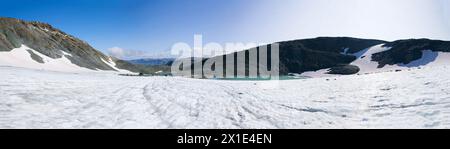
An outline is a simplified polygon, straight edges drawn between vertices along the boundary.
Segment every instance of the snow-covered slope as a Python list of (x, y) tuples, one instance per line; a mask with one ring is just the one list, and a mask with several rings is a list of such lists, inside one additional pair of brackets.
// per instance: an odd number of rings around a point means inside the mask
[[(10, 51), (0, 51), (0, 66), (9, 66), (26, 68), (43, 70), (47, 70), (65, 72), (113, 72), (109, 71), (97, 70), (97, 71), (85, 68), (72, 63), (68, 58), (72, 56), (72, 55), (63, 51), (61, 52), (65, 55), (60, 58), (51, 58), (35, 50), (30, 48), (23, 44), (20, 48), (17, 48)], [(102, 59), (107, 65), (119, 72), (126, 73), (131, 73), (131, 72), (124, 70), (119, 69), (115, 67), (115, 64), (111, 60), (107, 61)], [(40, 60), (36, 60), (32, 58), (32, 54), (35, 54)]]
[[(0, 66), (12, 66), (25, 68), (38, 69), (50, 70), (54, 71), (75, 72), (85, 72), (91, 70), (84, 68), (80, 67), (70, 62), (70, 60), (65, 56), (70, 56), (69, 54), (65, 54), (62, 58), (56, 59), (51, 58), (44, 55), (24, 45), (19, 48), (14, 49), (11, 51), (4, 51), (0, 52)], [(42, 58), (42, 63), (41, 63), (31, 58), (31, 52)]]
[(360, 68), (360, 72), (358, 73), (366, 73), (381, 72), (390, 70), (399, 68), (397, 67), (387, 66), (382, 68), (378, 68), (378, 62), (372, 60), (372, 56), (373, 54), (389, 50), (391, 48), (387, 47), (383, 47), (383, 44), (381, 44), (361, 51), (354, 54), (352, 54), (358, 58), (353, 62), (350, 64), (353, 65), (357, 66)]
[[(384, 47), (384, 44), (380, 44), (360, 51), (350, 55), (354, 55), (358, 58), (349, 65), (359, 66), (360, 70), (357, 74), (365, 74), (385, 72), (415, 68), (423, 66), (439, 66), (446, 65), (450, 64), (450, 53), (446, 52), (438, 52), (430, 50), (423, 50), (421, 58), (417, 60), (411, 62), (407, 64), (402, 63), (393, 65), (386, 65), (382, 68), (378, 68), (379, 63), (373, 60), (372, 57), (374, 54), (390, 50), (390, 47)], [(316, 77), (325, 77), (336, 76), (338, 75), (327, 74), (329, 71), (329, 69), (321, 69), (321, 70), (302, 73), (303, 76)], [(347, 54), (345, 51), (343, 54)]]
[(372, 59), (372, 55), (381, 52), (390, 50), (390, 47), (383, 47), (383, 44), (366, 49), (354, 54), (358, 58), (349, 65), (359, 66), (360, 70), (359, 74), (370, 73), (383, 72), (397, 70), (402, 70), (414, 67), (427, 66), (439, 66), (443, 65), (450, 64), (450, 53), (442, 52), (435, 52), (431, 50), (423, 50), (421, 58), (417, 60), (411, 62), (407, 64), (402, 64), (404, 63), (393, 65), (387, 65), (381, 68), (378, 68), (379, 64)]
[(132, 74), (135, 72), (127, 71), (129, 70), (119, 69), (116, 64), (112, 59), (110, 56), (107, 60), (101, 59), (103, 62), (112, 68), (116, 71), (122, 73)]
[(411, 67), (430, 66), (441, 66), (450, 64), (450, 53), (446, 52), (437, 52), (430, 50), (426, 50), (422, 51), (422, 58), (411, 62), (407, 64), (398, 64), (398, 66), (411, 68)]
[(0, 67), (0, 128), (450, 128), (450, 74), (450, 69), (446, 66), (427, 67), (419, 69), (412, 69), (408, 71), (379, 73), (367, 75), (356, 75), (325, 78), (317, 78), (280, 81), (277, 88), (268, 88), (264, 86), (270, 82), (260, 81), (232, 81), (204, 80), (170, 77), (124, 77), (106, 73), (78, 74), (36, 70), (12, 67)]

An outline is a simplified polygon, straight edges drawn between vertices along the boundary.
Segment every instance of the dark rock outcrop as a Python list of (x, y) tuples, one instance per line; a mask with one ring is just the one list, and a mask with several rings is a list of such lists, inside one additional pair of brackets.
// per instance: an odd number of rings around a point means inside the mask
[(329, 70), (328, 74), (334, 74), (349, 75), (358, 73), (360, 70), (361, 69), (357, 66), (351, 65), (341, 65), (339, 66), (333, 67)]

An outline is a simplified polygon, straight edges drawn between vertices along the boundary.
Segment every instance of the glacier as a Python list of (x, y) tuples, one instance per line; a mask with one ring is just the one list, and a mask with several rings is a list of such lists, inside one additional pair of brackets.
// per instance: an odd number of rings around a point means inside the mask
[(386, 72), (361, 75), (339, 76), (278, 81), (276, 87), (265, 87), (266, 81), (237, 81), (194, 79), (177, 77), (128, 77), (110, 73), (78, 72), (62, 72), (5, 66), (0, 66), (0, 128), (113, 128), (117, 129), (130, 128), (175, 128), (179, 129), (192, 128), (292, 128), (317, 128), (321, 129), (342, 128), (450, 128), (450, 74), (450, 69), (445, 65), (406, 69), (399, 72)]

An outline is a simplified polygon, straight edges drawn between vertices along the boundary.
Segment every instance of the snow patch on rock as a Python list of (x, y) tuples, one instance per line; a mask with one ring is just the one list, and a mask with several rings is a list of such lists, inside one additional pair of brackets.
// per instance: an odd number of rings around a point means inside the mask
[(398, 64), (398, 66), (405, 67), (411, 67), (430, 66), (437, 66), (450, 64), (450, 53), (442, 52), (438, 52), (430, 50), (425, 50), (423, 51), (422, 52), (422, 57), (419, 59), (411, 62), (407, 64)]
[(390, 50), (392, 48), (388, 47), (383, 47), (384, 44), (380, 44), (366, 49), (353, 54), (353, 55), (357, 57), (358, 58), (349, 65), (354, 65), (359, 67), (361, 69), (360, 70), (359, 74), (372, 73), (380, 72), (384, 72), (397, 69), (400, 67), (396, 66), (392, 66), (386, 65), (386, 66), (382, 68), (378, 68), (378, 62), (372, 60), (372, 55), (378, 53)]
[[(21, 47), (13, 49), (14, 50), (0, 52), (0, 66), (7, 66), (25, 68), (42, 70), (46, 70), (64, 72), (97, 72), (118, 73), (116, 72), (123, 73), (132, 73), (132, 72), (125, 70), (117, 68), (115, 63), (111, 59), (107, 60), (101, 60), (105, 63), (116, 70), (118, 72), (111, 71), (107, 71), (96, 69), (98, 70), (92, 70), (87, 68), (81, 67), (77, 65), (72, 63), (66, 56), (72, 56), (72, 54), (66, 52), (61, 50), (64, 55), (60, 58), (53, 59), (25, 45), (21, 45)], [(42, 58), (43, 64), (33, 59), (30, 52), (31, 52)]]
[(121, 73), (133, 74), (135, 73), (127, 70), (117, 68), (117, 66), (115, 62), (113, 61), (111, 57), (109, 57), (108, 60), (101, 59), (104, 63), (111, 67), (116, 71), (120, 72)]
[[(30, 48), (23, 44), (20, 48), (16, 48), (11, 51), (4, 52), (0, 52), (0, 66), (9, 66), (26, 68), (35, 69), (49, 70), (53, 71), (72, 72), (88, 72), (93, 70), (85, 68), (79, 66), (74, 64), (65, 56), (71, 54), (65, 53), (61, 58), (55, 59), (51, 58), (45, 55), (40, 53), (37, 51)], [(41, 57), (44, 63), (40, 63), (32, 59), (31, 55), (28, 51), (32, 52), (38, 56)]]
[[(406, 64), (385, 65), (384, 67), (378, 68), (379, 65), (378, 62), (372, 60), (372, 55), (382, 52), (387, 51), (391, 49), (390, 47), (384, 47), (384, 44), (380, 44), (360, 51), (352, 54), (358, 58), (349, 65), (359, 66), (360, 70), (357, 74), (369, 74), (376, 73), (393, 71), (402, 70), (413, 68), (424, 67), (432, 67), (446, 65), (450, 64), (450, 53), (442, 52), (438, 52), (430, 50), (422, 50), (422, 57), (419, 59)], [(339, 76), (341, 75), (327, 74), (330, 68), (322, 69), (321, 70), (305, 72), (301, 74), (302, 76), (315, 77), (328, 77)], [(348, 54), (345, 49), (343, 54)]]

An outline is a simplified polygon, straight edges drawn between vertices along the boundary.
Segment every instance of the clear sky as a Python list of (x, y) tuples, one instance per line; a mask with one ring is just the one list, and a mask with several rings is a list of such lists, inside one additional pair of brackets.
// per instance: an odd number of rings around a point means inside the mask
[(202, 34), (205, 42), (246, 42), (269, 43), (278, 41), (325, 36), (345, 36), (391, 40), (410, 38), (426, 38), (450, 40), (450, 0), (3, 0), (0, 9), (0, 16), (17, 18), (36, 21), (46, 22), (66, 32), (76, 36), (88, 42), (97, 49), (107, 53), (109, 49), (124, 50), (130, 53), (156, 53), (169, 50), (172, 45), (177, 42), (193, 43), (193, 34)]

